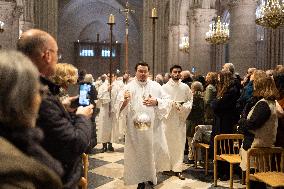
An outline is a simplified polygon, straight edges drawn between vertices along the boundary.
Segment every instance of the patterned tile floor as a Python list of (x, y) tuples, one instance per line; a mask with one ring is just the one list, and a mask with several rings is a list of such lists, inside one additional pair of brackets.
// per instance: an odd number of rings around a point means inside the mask
[[(90, 154), (89, 159), (90, 163), (88, 176), (89, 184), (88, 189), (136, 189), (138, 185), (125, 186), (123, 181), (124, 159), (124, 144), (114, 144), (115, 152), (99, 153), (99, 149), (103, 147), (99, 143), (93, 151), (93, 154)], [(229, 188), (229, 183), (227, 180), (226, 182), (218, 181), (218, 187), (213, 186), (213, 175), (212, 171), (209, 171), (209, 176), (204, 176), (204, 169), (196, 169), (192, 167), (194, 165), (188, 165), (184, 164), (184, 168), (183, 175), (187, 178), (184, 180), (179, 180), (177, 177), (164, 175), (160, 173), (158, 175), (158, 184), (153, 189), (220, 189)], [(245, 185), (240, 185), (240, 181), (237, 177), (234, 181), (234, 188), (245, 188)], [(147, 189), (151, 188), (150, 186), (146, 186)]]

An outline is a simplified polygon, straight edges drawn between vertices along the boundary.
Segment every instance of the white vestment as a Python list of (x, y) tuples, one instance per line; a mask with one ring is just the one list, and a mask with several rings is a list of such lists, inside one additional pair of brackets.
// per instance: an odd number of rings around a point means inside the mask
[[(118, 141), (118, 135), (117, 118), (118, 112), (116, 108), (115, 110), (114, 102), (116, 102), (117, 92), (114, 90), (111, 91), (112, 95), (110, 100), (109, 84), (106, 80), (98, 89), (98, 94), (97, 99), (98, 97), (97, 103), (97, 107), (101, 109), (100, 110), (98, 117), (98, 141), (99, 143), (116, 142)], [(111, 109), (111, 114), (109, 114), (109, 113)]]
[(113, 122), (115, 122), (116, 123), (114, 128), (113, 131), (113, 137), (115, 140), (116, 141), (123, 138), (125, 134), (126, 118), (127, 115), (124, 113), (120, 113), (119, 115), (118, 105), (115, 103), (119, 103), (119, 101), (117, 101), (117, 97), (119, 93), (119, 92), (123, 90), (126, 84), (122, 81), (124, 80), (117, 80), (113, 83), (112, 92), (112, 101), (114, 112), (115, 118), (114, 116)]
[[(169, 159), (168, 150), (164, 133), (164, 129), (161, 124), (161, 120), (165, 114), (166, 115), (169, 108), (169, 101), (164, 94), (160, 85), (156, 82), (149, 80), (147, 82), (141, 83), (136, 78), (125, 86), (124, 90), (120, 94), (118, 99), (120, 102), (120, 108), (124, 100), (123, 94), (127, 90), (129, 91), (131, 96), (130, 101), (127, 106), (123, 110), (127, 115), (126, 136), (125, 140), (124, 161), (124, 178), (125, 184), (130, 185), (148, 181), (152, 181), (155, 185), (157, 181), (156, 173), (165, 170), (169, 170)], [(143, 98), (146, 98), (150, 96), (157, 98), (158, 104), (157, 106), (147, 106), (143, 105)]]
[[(167, 118), (164, 118), (162, 123), (163, 123), (165, 129), (165, 133), (167, 141), (169, 151), (170, 159), (171, 170), (175, 172), (182, 172), (182, 165), (184, 153), (184, 149), (186, 140), (186, 119), (190, 112), (192, 107), (193, 100), (193, 96), (191, 91), (189, 87), (185, 84), (180, 81), (176, 83), (171, 78), (166, 84), (162, 86), (164, 92), (168, 95), (171, 100), (172, 104), (171, 109)], [(176, 102), (179, 107), (179, 111), (176, 107)]]

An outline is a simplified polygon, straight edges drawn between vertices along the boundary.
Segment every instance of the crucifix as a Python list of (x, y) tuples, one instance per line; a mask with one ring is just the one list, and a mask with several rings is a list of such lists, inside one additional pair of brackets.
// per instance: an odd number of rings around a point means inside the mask
[(130, 9), (129, 5), (128, 0), (126, 0), (126, 2), (125, 9), (121, 10), (120, 8), (119, 11), (120, 13), (125, 13), (125, 18), (126, 16), (125, 20), (126, 28), (125, 43), (125, 65), (124, 70), (125, 68), (125, 73), (128, 73), (129, 72), (128, 59), (128, 35), (129, 19), (129, 13), (135, 13), (135, 10)]

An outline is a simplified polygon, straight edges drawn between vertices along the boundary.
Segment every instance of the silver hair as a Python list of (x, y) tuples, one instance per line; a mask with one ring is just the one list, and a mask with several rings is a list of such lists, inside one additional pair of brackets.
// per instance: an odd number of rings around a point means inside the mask
[(228, 70), (229, 71), (233, 74), (235, 73), (235, 68), (233, 64), (234, 63), (225, 63), (225, 65), (224, 65)]
[(95, 82), (94, 81), (92, 74), (86, 74), (84, 78), (84, 82), (91, 83)]
[(191, 88), (191, 89), (195, 91), (195, 92), (199, 91), (202, 92), (203, 91), (203, 87), (202, 83), (198, 81), (194, 81), (193, 83), (192, 81)]
[(22, 126), (29, 127), (33, 126), (36, 118), (35, 112), (33, 104), (37, 88), (39, 84), (39, 74), (37, 68), (32, 64), (31, 60), (26, 57), (22, 53), (14, 51), (2, 51), (0, 54), (0, 122), (7, 123), (11, 126), (17, 127)]

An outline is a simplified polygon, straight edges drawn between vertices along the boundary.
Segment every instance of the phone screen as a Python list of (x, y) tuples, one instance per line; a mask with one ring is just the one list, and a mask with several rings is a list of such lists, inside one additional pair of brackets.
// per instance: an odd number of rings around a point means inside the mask
[(90, 98), (91, 84), (86, 84), (87, 83), (83, 84), (80, 84), (79, 93), (79, 105), (82, 106), (86, 106), (90, 105)]

